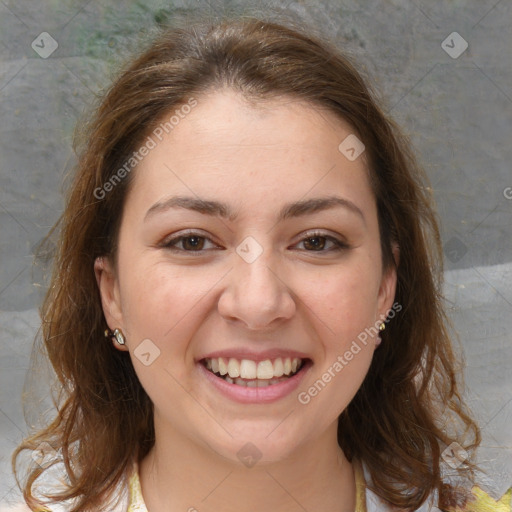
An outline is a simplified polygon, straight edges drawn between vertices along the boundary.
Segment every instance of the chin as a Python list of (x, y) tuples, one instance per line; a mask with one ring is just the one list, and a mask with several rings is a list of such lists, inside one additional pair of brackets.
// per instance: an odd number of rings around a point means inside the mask
[(271, 439), (267, 437), (270, 430), (264, 434), (260, 432), (260, 436), (253, 436), (249, 434), (242, 436), (235, 436), (227, 443), (219, 443), (218, 439), (206, 441), (206, 443), (216, 456), (219, 456), (231, 463), (245, 466), (249, 468), (257, 464), (260, 466), (272, 464), (288, 459), (298, 448), (298, 443), (291, 441), (293, 440), (284, 441), (283, 438)]

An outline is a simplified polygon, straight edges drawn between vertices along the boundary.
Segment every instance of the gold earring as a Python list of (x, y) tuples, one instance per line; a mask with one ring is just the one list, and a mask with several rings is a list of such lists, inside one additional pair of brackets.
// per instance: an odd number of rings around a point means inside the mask
[(113, 331), (107, 328), (104, 332), (105, 337), (108, 338), (114, 338), (119, 345), (125, 345), (125, 338), (121, 330), (117, 328)]
[[(379, 335), (376, 340), (376, 347), (377, 347), (382, 343), (382, 339), (381, 339), (380, 335)], [(382, 322), (379, 327), (379, 331), (381, 332), (384, 331), (384, 330), (386, 326), (384, 322)]]

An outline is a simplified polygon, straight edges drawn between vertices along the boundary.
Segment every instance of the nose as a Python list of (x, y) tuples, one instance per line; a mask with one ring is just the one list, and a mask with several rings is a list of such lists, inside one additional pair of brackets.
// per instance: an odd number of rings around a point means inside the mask
[(228, 281), (218, 301), (218, 311), (228, 322), (243, 323), (248, 330), (260, 330), (271, 327), (294, 316), (296, 309), (296, 304), (291, 291), (288, 286), (286, 277), (280, 269), (279, 265), (273, 264), (263, 253), (257, 260), (250, 263), (238, 257), (233, 270), (226, 276)]

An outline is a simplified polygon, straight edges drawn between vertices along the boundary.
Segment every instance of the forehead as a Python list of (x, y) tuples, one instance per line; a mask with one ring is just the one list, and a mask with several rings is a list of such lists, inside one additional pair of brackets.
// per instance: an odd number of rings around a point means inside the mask
[[(325, 108), (287, 96), (255, 100), (246, 98), (232, 90), (226, 89), (205, 94), (197, 99), (197, 106), (179, 120), (163, 137), (180, 145), (184, 148), (208, 145), (220, 152), (225, 149), (229, 152), (236, 146), (240, 150), (268, 152), (274, 149), (282, 153), (282, 149), (289, 147), (300, 153), (317, 152), (320, 148), (327, 149), (330, 145), (330, 150), (338, 148), (340, 136), (355, 132), (348, 123)], [(162, 119), (164, 124), (169, 115), (165, 114)]]
[(178, 112), (174, 109), (163, 116), (150, 136), (156, 145), (136, 168), (132, 192), (149, 200), (171, 191), (192, 193), (202, 197), (210, 192), (221, 193), (235, 201), (260, 189), (304, 197), (310, 191), (330, 191), (341, 188), (348, 195), (368, 194), (369, 190), (365, 154), (351, 162), (339, 149), (341, 142), (355, 133), (350, 125), (332, 112), (290, 97), (275, 98), (248, 102), (241, 95), (229, 90), (198, 96), (194, 108)]

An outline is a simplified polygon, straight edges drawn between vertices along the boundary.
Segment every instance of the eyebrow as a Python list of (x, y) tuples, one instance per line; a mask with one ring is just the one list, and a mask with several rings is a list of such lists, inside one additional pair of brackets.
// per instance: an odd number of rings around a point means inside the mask
[[(144, 217), (144, 222), (157, 213), (166, 211), (172, 208), (181, 208), (212, 216), (217, 216), (234, 222), (238, 217), (238, 213), (231, 209), (228, 204), (212, 200), (206, 200), (193, 197), (181, 196), (174, 196), (158, 202), (151, 206)], [(366, 220), (361, 209), (350, 200), (337, 196), (329, 196), (327, 197), (315, 198), (293, 202), (285, 204), (279, 213), (277, 219), (278, 222), (291, 218), (303, 216), (338, 207), (342, 207), (358, 215), (366, 225)]]

